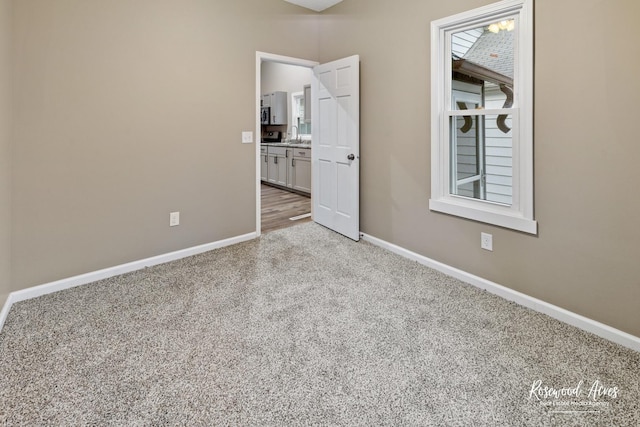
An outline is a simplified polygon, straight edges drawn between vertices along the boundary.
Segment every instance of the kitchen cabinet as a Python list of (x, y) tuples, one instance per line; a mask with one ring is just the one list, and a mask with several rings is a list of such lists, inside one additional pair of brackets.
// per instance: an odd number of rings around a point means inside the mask
[(273, 184), (300, 192), (311, 194), (311, 148), (306, 148), (279, 146), (266, 145), (260, 147), (261, 176), (261, 180)]
[(287, 116), (288, 107), (287, 109), (287, 92), (281, 91), (278, 91), (262, 96), (262, 107), (270, 107), (270, 125), (285, 125), (288, 123)]
[(260, 162), (261, 160), (260, 175), (261, 181), (267, 181), (268, 179), (268, 147), (266, 146), (261, 146), (260, 149)]
[(293, 148), (292, 152), (290, 168), (289, 179), (291, 186), (294, 190), (311, 193), (311, 149), (297, 148)]
[(310, 123), (311, 121), (311, 86), (309, 85), (305, 85), (303, 89), (304, 97), (304, 122), (306, 123)]
[(287, 159), (289, 155), (289, 150), (285, 147), (268, 147), (268, 167), (267, 165), (268, 182), (283, 186), (287, 186), (288, 171), (287, 168), (288, 164)]

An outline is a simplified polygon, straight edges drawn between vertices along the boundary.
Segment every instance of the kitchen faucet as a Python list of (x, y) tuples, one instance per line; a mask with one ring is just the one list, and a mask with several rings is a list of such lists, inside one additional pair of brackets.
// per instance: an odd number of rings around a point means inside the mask
[[(295, 131), (296, 136), (295, 141), (298, 141), (299, 139), (299, 130), (297, 126), (296, 125), (292, 125), (291, 130), (293, 132), (294, 127), (296, 132)], [(293, 139), (292, 137), (291, 139)]]

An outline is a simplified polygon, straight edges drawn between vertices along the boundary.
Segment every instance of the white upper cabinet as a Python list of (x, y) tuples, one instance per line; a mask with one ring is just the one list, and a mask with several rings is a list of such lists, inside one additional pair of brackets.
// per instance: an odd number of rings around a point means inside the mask
[(277, 91), (263, 96), (262, 107), (270, 106), (270, 125), (286, 125), (288, 120), (287, 115), (288, 110), (287, 105), (287, 92), (281, 91)]
[(271, 96), (270, 94), (266, 94), (261, 96), (261, 107), (270, 107), (271, 103)]

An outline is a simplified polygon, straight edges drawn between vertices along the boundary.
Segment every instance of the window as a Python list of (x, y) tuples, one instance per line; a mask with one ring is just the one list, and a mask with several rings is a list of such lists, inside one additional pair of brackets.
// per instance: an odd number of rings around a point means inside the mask
[(484, 7), (432, 22), (431, 27), (432, 49), (432, 186), (430, 204), (432, 210), (534, 234), (538, 231), (533, 215), (533, 13), (531, 0), (507, 0)]
[[(306, 114), (309, 114), (305, 110), (305, 96), (304, 92), (295, 92), (291, 94), (292, 115), (292, 119), (291, 123), (295, 126), (298, 132), (294, 136), (301, 140), (311, 140), (311, 125), (310, 121), (305, 120)], [(294, 138), (293, 132), (290, 137)]]

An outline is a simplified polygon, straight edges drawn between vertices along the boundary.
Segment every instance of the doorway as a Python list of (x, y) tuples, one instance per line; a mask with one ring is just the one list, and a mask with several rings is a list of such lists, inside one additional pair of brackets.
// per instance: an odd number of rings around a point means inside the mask
[[(297, 224), (311, 220), (311, 203), (310, 196), (300, 192), (290, 191), (295, 186), (286, 179), (295, 180), (295, 159), (288, 159), (288, 155), (294, 153), (286, 145), (273, 152), (285, 150), (285, 157), (281, 158), (279, 154), (272, 156), (264, 153), (265, 145), (261, 143), (265, 132), (271, 135), (280, 135), (280, 139), (288, 141), (293, 137), (299, 138), (301, 125), (292, 123), (292, 109), (296, 106), (290, 101), (292, 92), (303, 91), (303, 81), (297, 76), (301, 73), (295, 73), (282, 77), (279, 82), (271, 79), (267, 82), (263, 82), (263, 66), (268, 67), (272, 73), (284, 68), (307, 70), (310, 77), (312, 68), (318, 64), (317, 62), (261, 52), (256, 52), (256, 175), (257, 179), (256, 190), (256, 230), (258, 236), (265, 232)], [(278, 123), (274, 125), (262, 126), (261, 119), (262, 107), (261, 102), (263, 93), (287, 92), (287, 124)], [(276, 180), (275, 184), (267, 185), (269, 180), (264, 181), (265, 167), (268, 171), (270, 165), (264, 165), (270, 160), (282, 163), (294, 160), (289, 171), (285, 168), (276, 167), (284, 171), (284, 180)], [(307, 148), (311, 150), (311, 143)]]

